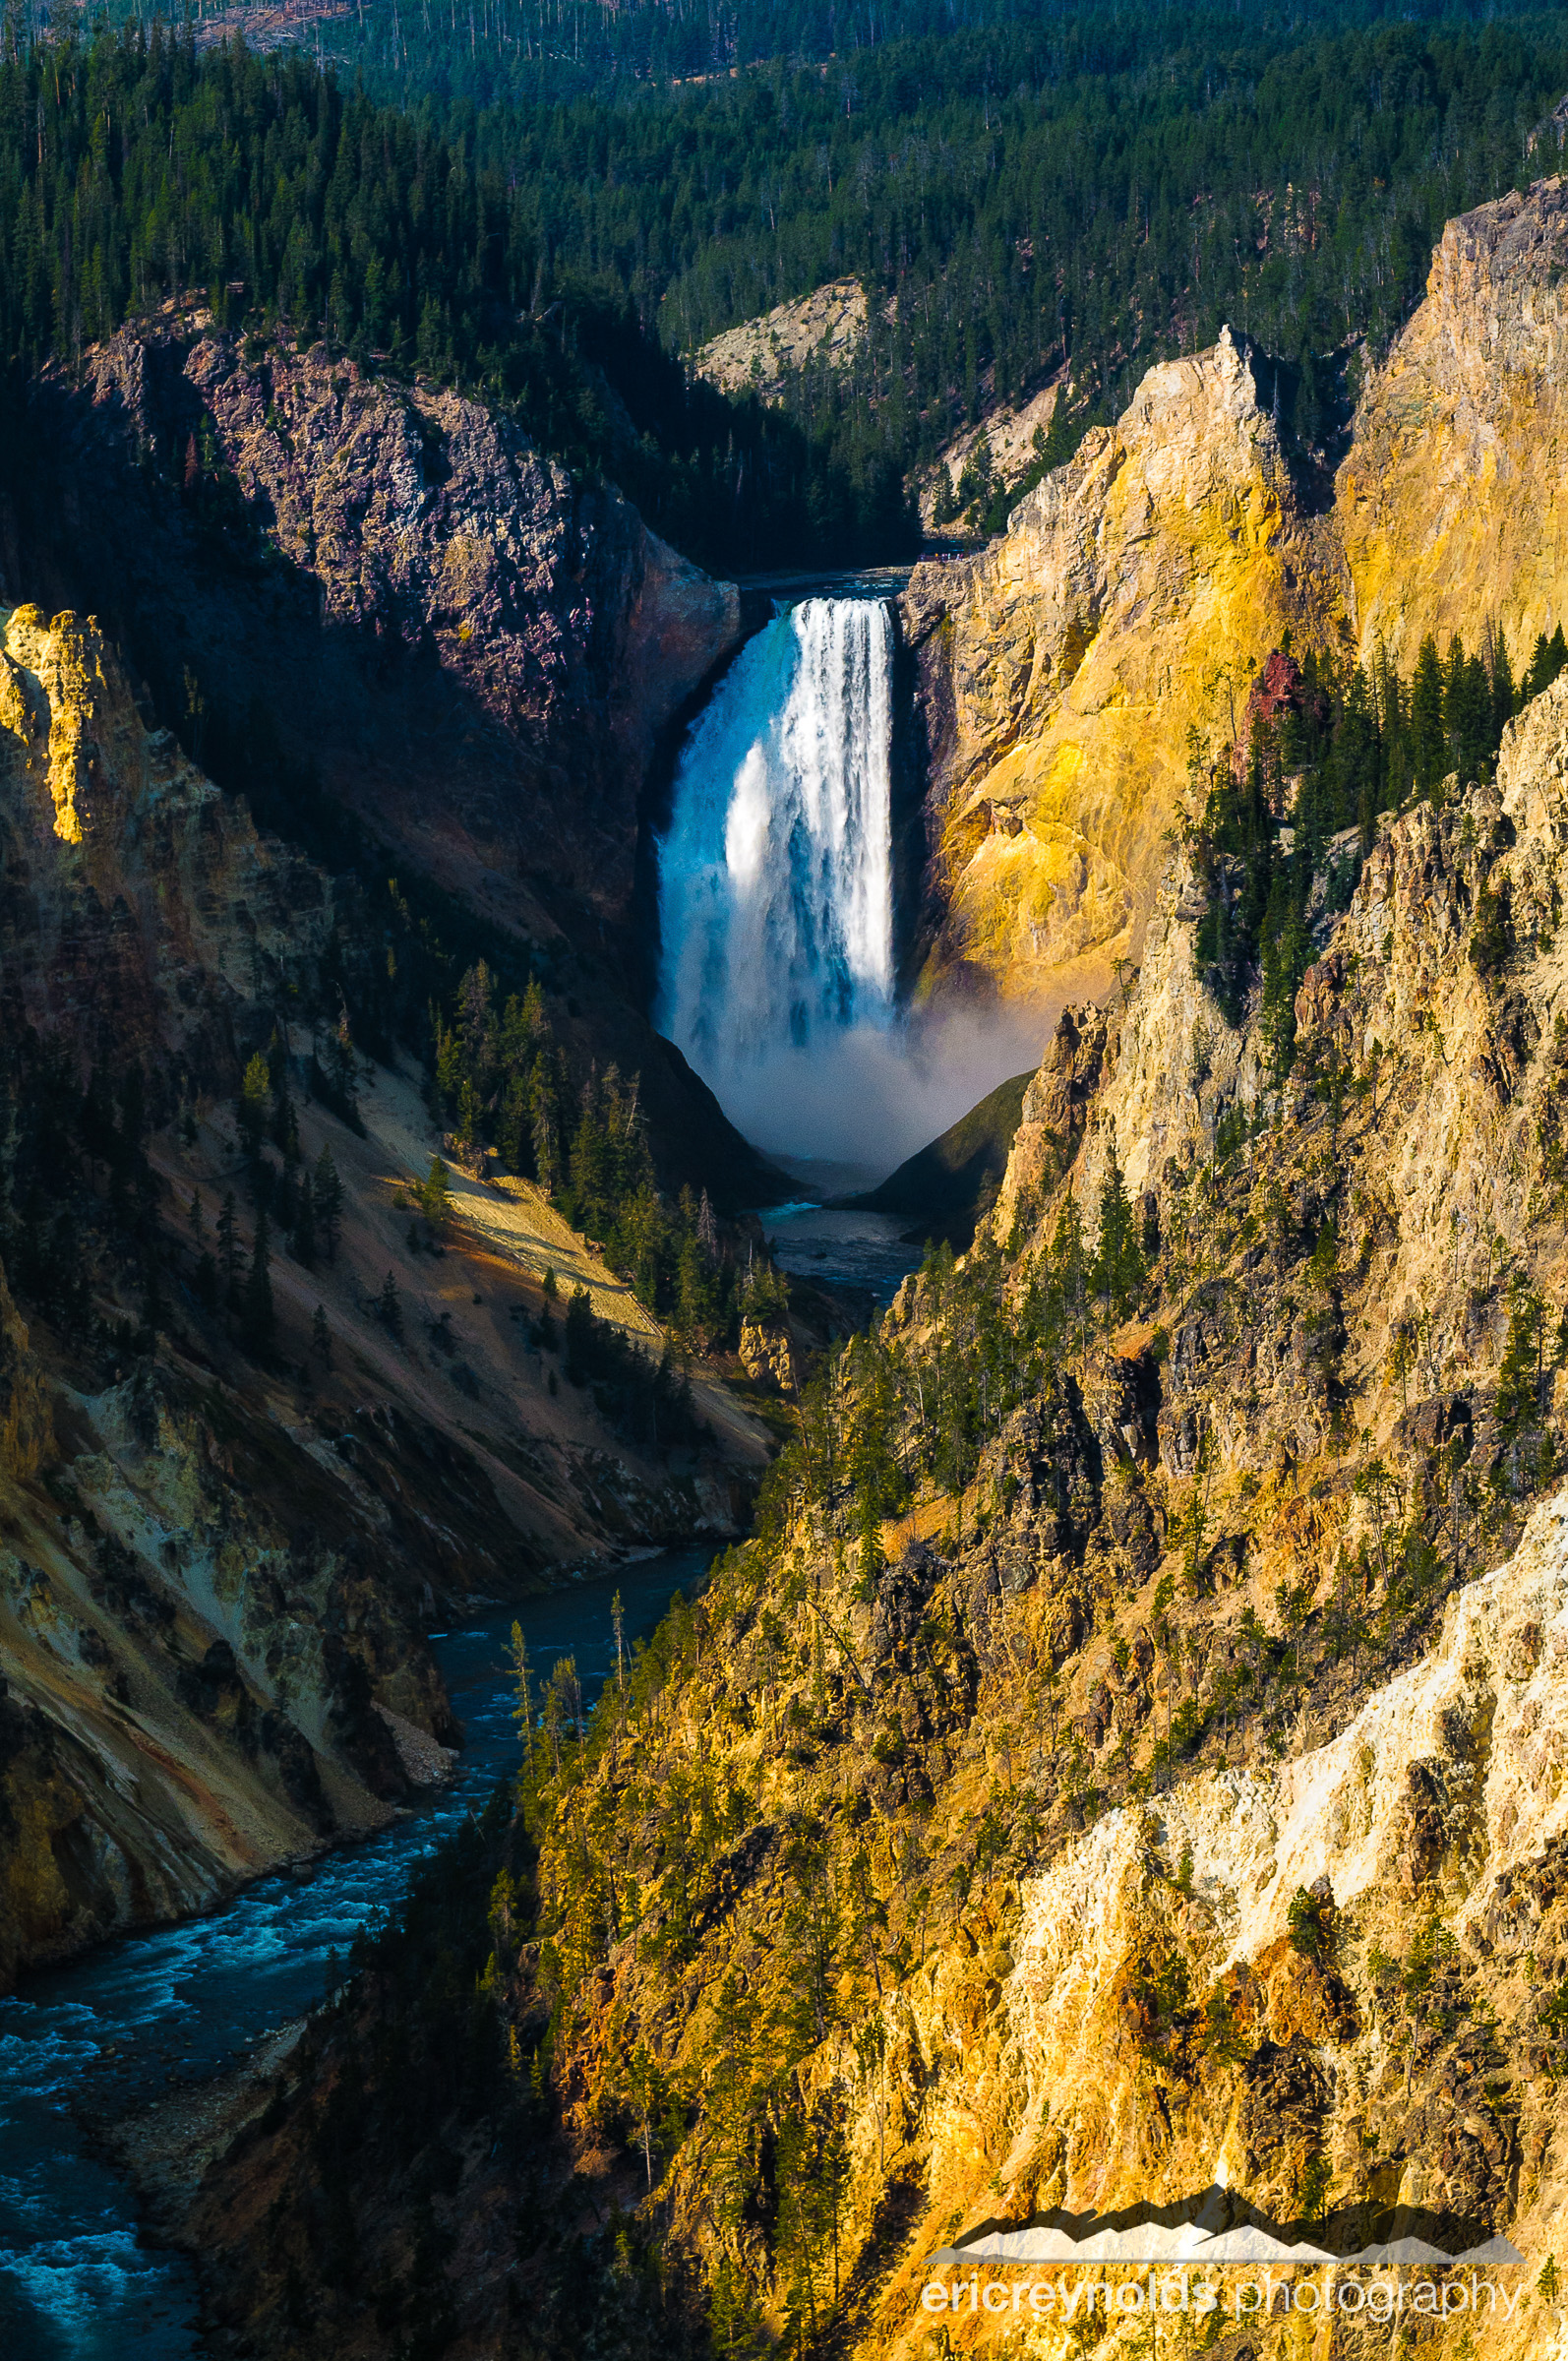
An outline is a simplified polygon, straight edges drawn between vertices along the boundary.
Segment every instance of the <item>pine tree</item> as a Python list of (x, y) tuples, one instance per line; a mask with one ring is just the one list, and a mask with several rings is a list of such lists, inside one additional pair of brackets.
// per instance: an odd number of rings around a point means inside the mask
[(314, 1315), (312, 1329), (312, 1352), (325, 1367), (331, 1368), (332, 1362), (332, 1333), (324, 1305), (318, 1302)]
[(590, 1372), (593, 1359), (594, 1319), (588, 1290), (579, 1286), (573, 1290), (568, 1304), (565, 1323), (565, 1372), (573, 1383), (583, 1384)]
[(1499, 626), (1492, 639), (1490, 673), (1492, 738), (1494, 745), (1500, 742), (1503, 730), (1516, 711), (1519, 699), (1513, 677), (1505, 634)]
[(1217, 2064), (1230, 2065), (1243, 2063), (1250, 2053), (1223, 1985), (1217, 1985), (1210, 1995), (1204, 2011), (1204, 2044), (1209, 2055)]
[(236, 1308), (239, 1299), (239, 1284), (246, 1265), (245, 1251), (238, 1233), (236, 1201), (233, 1190), (228, 1190), (223, 1198), (216, 1226), (218, 1248), (218, 1264), (222, 1274), (225, 1302), (229, 1309)]
[(478, 1092), (471, 1076), (464, 1075), (458, 1087), (455, 1134), (460, 1148), (469, 1154), (479, 1145), (481, 1136), (481, 1112)]
[(418, 1202), (425, 1219), (432, 1229), (438, 1231), (444, 1228), (451, 1215), (450, 1171), (438, 1154), (432, 1159), (428, 1175), (418, 1191)]
[(506, 1085), (496, 1125), (496, 1146), (502, 1169), (512, 1173), (522, 1173), (530, 1151), (526, 1085), (521, 1075), (513, 1073)]
[(553, 1199), (559, 1190), (562, 1179), (555, 1090), (546, 1058), (542, 1054), (535, 1061), (528, 1091), (529, 1117), (535, 1173), (539, 1186), (547, 1197)]
[(1495, 890), (1488, 881), (1482, 885), (1477, 899), (1469, 945), (1469, 957), (1477, 972), (1483, 977), (1491, 976), (1504, 966), (1514, 946), (1507, 878)]
[(1448, 766), (1443, 722), (1444, 682), (1442, 665), (1433, 636), (1428, 633), (1420, 643), (1412, 684), (1411, 698), (1411, 733), (1414, 749), (1415, 784), (1419, 791), (1428, 795), (1442, 779)]
[(1559, 623), (1549, 640), (1544, 634), (1538, 635), (1521, 695), (1521, 703), (1544, 693), (1568, 663), (1568, 641), (1564, 636), (1563, 628)]
[(359, 1126), (357, 1102), (358, 1062), (347, 1014), (344, 1008), (332, 1038), (329, 1050), (329, 1060), (333, 1091), (338, 1108), (355, 1127)]
[(1101, 1190), (1099, 1210), (1100, 1230), (1094, 1281), (1097, 1292), (1105, 1296), (1118, 1319), (1125, 1316), (1144, 1287), (1147, 1277), (1138, 1236), (1138, 1226), (1114, 1145), (1109, 1156)]
[(303, 1182), (299, 1189), (293, 1229), (293, 1252), (296, 1260), (306, 1269), (312, 1268), (316, 1257), (317, 1242), (313, 1193), (309, 1182)]
[(1545, 1305), (1538, 1293), (1527, 1285), (1516, 1285), (1513, 1291), (1507, 1339), (1497, 1381), (1495, 1417), (1500, 1429), (1510, 1436), (1539, 1422), (1541, 1385), (1544, 1366)]
[(1048, 1311), (1048, 1331), (1058, 1335), (1078, 1329), (1080, 1345), (1089, 1266), (1081, 1219), (1073, 1191), (1069, 1189), (1058, 1213), (1049, 1251), (1050, 1278)]
[(435, 1112), (440, 1120), (449, 1120), (454, 1112), (462, 1080), (462, 1045), (456, 1028), (447, 1026), (438, 1012), (434, 1018), (434, 1080)]
[(270, 1275), (270, 1245), (268, 1214), (263, 1207), (258, 1212), (249, 1270), (246, 1276), (241, 1301), (242, 1333), (247, 1347), (258, 1356), (265, 1355), (271, 1347), (275, 1318)]
[(1294, 1060), (1297, 1029), (1296, 996), (1310, 960), (1310, 940), (1302, 912), (1293, 894), (1277, 936), (1266, 932), (1263, 946), (1263, 988), (1260, 1010), (1261, 1023), (1275, 1076), (1283, 1082)]
[(1444, 725), (1450, 759), (1463, 784), (1488, 771), (1497, 742), (1492, 729), (1492, 688), (1480, 655), (1467, 658), (1457, 634), (1451, 643), (1444, 693)]
[(717, 1291), (695, 1231), (688, 1233), (680, 1248), (677, 1265), (674, 1324), (679, 1334), (699, 1352), (704, 1349), (717, 1321)]
[(523, 1633), (518, 1622), (513, 1621), (511, 1634), (511, 1652), (513, 1670), (513, 1685), (517, 1701), (513, 1713), (524, 1750), (524, 1781), (531, 1783), (533, 1775), (534, 1740), (534, 1712), (531, 1690), (531, 1665)]
[(378, 1315), (391, 1334), (400, 1342), (403, 1332), (400, 1299), (393, 1273), (388, 1269), (377, 1304)]
[(257, 1157), (268, 1129), (271, 1097), (271, 1078), (266, 1055), (257, 1051), (245, 1067), (237, 1107), (237, 1119), (246, 1152), (253, 1159)]
[(550, 1024), (543, 991), (536, 977), (531, 977), (524, 995), (521, 1009), (521, 1021), (525, 1041), (535, 1049), (542, 1047), (550, 1039)]
[(313, 1206), (317, 1231), (325, 1244), (329, 1261), (334, 1263), (341, 1225), (344, 1194), (330, 1146), (324, 1144), (316, 1165), (312, 1185)]

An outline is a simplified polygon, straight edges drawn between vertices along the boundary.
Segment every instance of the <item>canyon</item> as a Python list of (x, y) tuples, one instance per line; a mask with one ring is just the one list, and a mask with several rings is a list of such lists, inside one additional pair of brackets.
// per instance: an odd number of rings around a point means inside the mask
[[(87, 1243), (36, 1184), (5, 1212), (16, 1287), (0, 1286), (0, 1983), (375, 1826), (451, 1776), (456, 1729), (426, 1640), (435, 1623), (660, 1541), (727, 1542), (699, 1595), (615, 1663), (594, 1714), (560, 1665), (522, 1709), (517, 1773), (355, 1959), (350, 1984), (191, 2125), (155, 2119), (164, 2232), (204, 2258), (214, 2332), (277, 2355), (761, 2349), (929, 2353), (931, 2259), (999, 2235), (1227, 2194), (1294, 2239), (1514, 2243), (1532, 2266), (1525, 2316), (1466, 2322), (1475, 2356), (1547, 2352), (1558, 2331), (1541, 2266), (1564, 2240), (1561, 2074), (1568, 1969), (1561, 1670), (1568, 1630), (1567, 677), (1529, 698), (1488, 761), (1377, 814), (1309, 881), (1287, 1056), (1259, 979), (1228, 1014), (1202, 931), (1240, 874), (1205, 852), (1203, 791), (1234, 777), (1292, 652), (1411, 664), (1427, 634), (1523, 645), (1562, 621), (1555, 451), (1562, 183), (1545, 181), (1448, 225), (1422, 306), (1358, 388), (1343, 453), (1307, 453), (1279, 431), (1266, 358), (1240, 334), (1150, 371), (1129, 408), (1025, 498), (987, 551), (916, 569), (893, 614), (814, 601), (771, 626), (477, 402), (168, 310), (33, 388), (40, 467), (1, 519), (7, 579), (57, 602), (7, 610), (0, 694), (0, 981), (33, 1131), (92, 1214)], [(774, 662), (793, 746), (864, 676), (829, 758), (756, 763), (758, 942), (860, 909), (860, 938), (737, 962), (728, 987), (757, 1033), (837, 965), (891, 1026), (897, 728), (923, 740), (914, 1005), (1027, 1022), (1042, 1055), (997, 1118), (1011, 1144), (964, 1256), (935, 1248), (882, 1313), (828, 1352), (785, 1288), (739, 1330), (753, 1382), (712, 1349), (678, 1441), (632, 1433), (551, 1355), (559, 1273), (605, 1327), (655, 1355), (668, 1332), (591, 1235), (468, 1130), (442, 1129), (440, 1059), (490, 989), (444, 946), (428, 1072), (388, 1023), (372, 1056), (352, 1036), (455, 910), (517, 980), (515, 1028), (545, 1028), (584, 1123), (645, 1124), (658, 1198), (692, 1184), (684, 1287), (762, 1242), (734, 1216), (776, 1180), (649, 1015), (649, 846), (688, 844), (694, 962), (666, 985), (694, 1059), (712, 1020), (700, 921), (729, 854), (753, 669)], [(327, 1157), (344, 1191), (334, 1241), (275, 1254), (261, 1327), (267, 1201)], [(1299, 2323), (1268, 2319), (1225, 2354), (1298, 2352)], [(948, 2352), (993, 2341), (977, 2312), (942, 2323)], [(1011, 2345), (1055, 2361), (1058, 2331), (1024, 2325)]]
[[(1093, 2224), (1233, 2211), (1276, 2242), (1358, 2255), (1413, 2237), (1434, 2262), (1506, 2235), (1511, 2309), (1465, 2320), (1474, 2354), (1546, 2354), (1558, 2329), (1534, 2276), (1560, 2240), (1565, 2200), (1556, 1993), (1568, 1960), (1560, 1769), (1568, 1497), (1559, 1487), (1568, 1375), (1549, 1337), (1524, 1412), (1506, 1401), (1518, 1303), (1562, 1304), (1568, 1272), (1561, 1164), (1565, 976), (1554, 891), (1568, 840), (1568, 681), (1509, 725), (1493, 784), (1461, 784), (1384, 823), (1347, 911), (1322, 911), (1298, 1003), (1299, 1078), (1280, 1089), (1253, 1011), (1229, 1027), (1197, 972), (1194, 884), (1179, 853), (1162, 884), (1143, 972), (1121, 1008), (1065, 1010), (1029, 1092), (1001, 1193), (964, 1264), (931, 1262), (807, 1402), (802, 1442), (758, 1526), (615, 1687), (569, 1780), (533, 1779), (453, 1924), (466, 1930), (514, 2058), (548, 2055), (550, 2096), (471, 2093), (440, 2116), (449, 2193), (427, 2199), (430, 2123), (405, 2124), (386, 2061), (393, 2023), (438, 2030), (401, 1955), (370, 1958), (356, 2010), (316, 2028), (291, 2065), (184, 2167), (176, 2234), (221, 2261), (221, 2317), (268, 2352), (296, 2349), (283, 2291), (321, 2269), (332, 2130), (352, 2090), (375, 2161), (350, 2168), (356, 2258), (322, 2330), (324, 2351), (388, 2350), (356, 2289), (396, 2267), (427, 2208), (446, 2243), (444, 2334), (478, 2349), (521, 2311), (547, 2348), (570, 2317), (568, 2252), (590, 2238), (652, 2349), (679, 2350), (685, 2285), (756, 2337), (815, 2315), (854, 2353), (929, 2351), (928, 2282), (1044, 2225), (1061, 2257)], [(1045, 1312), (1072, 1204), (1101, 1202), (1118, 1154), (1148, 1213), (1150, 1290), (1128, 1321)], [(923, 1473), (946, 1389), (987, 1368), (994, 1407), (959, 1483)], [(1507, 898), (1512, 944), (1500, 967), (1471, 957), (1483, 893)], [(961, 2308), (941, 2322), (953, 2349), (991, 2349), (1001, 2331)], [(1247, 2320), (1246, 2350), (1297, 2352), (1298, 2319)], [(1175, 2351), (1213, 2349), (1207, 2322), (1163, 2323)], [(892, 1510), (866, 1524), (892, 1460), (912, 1471)], [(1010, 2343), (1054, 2356), (1060, 2327), (1031, 2323)], [(1095, 2350), (1138, 2350), (1133, 2330), (1098, 2324)], [(1063, 1322), (1046, 1360), (1028, 1342), (1043, 1315)], [(1345, 1086), (1314, 1088), (1340, 1052)], [(658, 2294), (638, 2256), (665, 2257)]]

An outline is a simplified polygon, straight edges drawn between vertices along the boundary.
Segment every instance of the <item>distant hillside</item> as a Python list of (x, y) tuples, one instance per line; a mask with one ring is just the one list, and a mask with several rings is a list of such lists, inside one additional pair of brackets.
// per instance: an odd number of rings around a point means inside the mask
[(848, 1201), (856, 1208), (905, 1217), (962, 1249), (971, 1243), (979, 1217), (1000, 1181), (1021, 1118), (1024, 1094), (1031, 1075), (1025, 1072), (1003, 1081), (939, 1137), (908, 1159), (876, 1189)]

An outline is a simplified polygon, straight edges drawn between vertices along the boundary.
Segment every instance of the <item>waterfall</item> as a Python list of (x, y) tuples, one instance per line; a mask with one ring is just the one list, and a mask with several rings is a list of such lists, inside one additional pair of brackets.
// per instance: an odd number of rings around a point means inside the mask
[(777, 617), (747, 644), (689, 734), (678, 764), (669, 829), (659, 848), (661, 938), (660, 1025), (753, 1135), (782, 1146), (773, 1100), (780, 1065), (811, 1059), (847, 1035), (887, 1028), (894, 1011), (890, 803), (893, 628), (890, 607), (877, 600), (816, 598)]

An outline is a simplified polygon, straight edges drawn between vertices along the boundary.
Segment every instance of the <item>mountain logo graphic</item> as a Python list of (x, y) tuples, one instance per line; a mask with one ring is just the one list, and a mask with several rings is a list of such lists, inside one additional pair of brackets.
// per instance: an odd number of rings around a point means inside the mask
[(1313, 2219), (1274, 2220), (1230, 2189), (1215, 2185), (1165, 2206), (1146, 2202), (1110, 2213), (1048, 2211), (1025, 2222), (985, 2222), (932, 2258), (931, 2270), (960, 2270), (972, 2265), (1128, 2265), (1380, 2269), (1521, 2266), (1525, 2259), (1517, 2248), (1479, 2219), (1405, 2206), (1388, 2208), (1365, 2202)]

